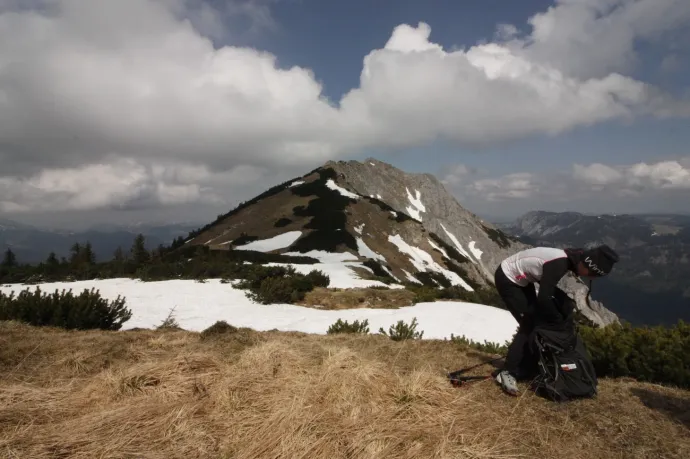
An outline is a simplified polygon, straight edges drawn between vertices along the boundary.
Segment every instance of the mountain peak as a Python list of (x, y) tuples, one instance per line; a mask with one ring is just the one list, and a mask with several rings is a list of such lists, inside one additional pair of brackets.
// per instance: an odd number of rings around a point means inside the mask
[[(275, 186), (226, 214), (193, 234), (187, 244), (208, 246), (216, 250), (255, 250), (283, 254), (306, 254), (324, 260), (332, 260), (333, 254), (347, 254), (352, 257), (351, 268), (362, 276), (391, 278), (397, 282), (423, 283), (430, 278), (438, 285), (456, 285), (471, 291), (491, 285), (496, 267), (504, 258), (528, 246), (480, 219), (461, 205), (433, 175), (407, 173), (383, 161), (368, 157), (365, 161), (330, 161), (302, 176)], [(608, 323), (616, 317), (599, 305), (596, 309), (585, 309), (584, 314), (597, 323)], [(582, 288), (574, 283), (569, 287), (574, 293)]]

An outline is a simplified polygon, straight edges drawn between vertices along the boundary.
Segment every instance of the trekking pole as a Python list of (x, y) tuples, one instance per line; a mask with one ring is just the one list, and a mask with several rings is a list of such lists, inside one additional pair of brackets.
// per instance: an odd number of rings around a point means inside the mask
[(456, 386), (459, 386), (467, 382), (475, 380), (483, 380), (488, 379), (492, 377), (492, 375), (484, 376), (462, 376), (463, 373), (487, 364), (493, 363), (504, 358), (502, 356), (497, 358), (474, 365), (473, 366), (458, 370), (447, 374), (447, 376), (451, 383)]

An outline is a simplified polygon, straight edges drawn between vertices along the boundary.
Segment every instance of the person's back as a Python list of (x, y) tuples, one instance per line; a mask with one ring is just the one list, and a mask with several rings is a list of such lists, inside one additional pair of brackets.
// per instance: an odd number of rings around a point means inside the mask
[(564, 274), (567, 270), (568, 266), (568, 258), (566, 252), (562, 249), (547, 247), (537, 247), (528, 249), (518, 252), (503, 260), (501, 266), (506, 276), (512, 281), (518, 285), (525, 286), (531, 283), (539, 282), (542, 278), (545, 263), (557, 264), (560, 269), (558, 271)]

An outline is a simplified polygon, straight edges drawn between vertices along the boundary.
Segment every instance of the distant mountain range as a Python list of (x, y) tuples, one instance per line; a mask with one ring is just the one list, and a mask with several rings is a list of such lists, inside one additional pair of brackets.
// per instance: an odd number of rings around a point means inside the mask
[(200, 225), (189, 223), (148, 225), (144, 224), (122, 225), (100, 225), (84, 231), (69, 231), (40, 228), (0, 218), (0, 250), (4, 251), (9, 247), (15, 254), (19, 263), (37, 263), (45, 260), (51, 251), (55, 252), (57, 257), (68, 257), (70, 249), (75, 242), (83, 243), (90, 242), (95, 253), (98, 261), (110, 259), (117, 248), (121, 247), (125, 250), (129, 250), (137, 234), (141, 233), (145, 236), (147, 249), (152, 249), (162, 244), (169, 244), (177, 237), (183, 237)]
[(621, 259), (609, 278), (594, 281), (592, 297), (601, 301), (623, 319), (635, 324), (673, 324), (679, 319), (690, 321), (690, 215), (660, 214), (587, 215), (575, 212), (554, 212), (536, 211), (525, 214), (512, 223), (496, 225), (527, 244), (563, 247), (582, 247), (605, 243), (612, 247), (620, 253)]

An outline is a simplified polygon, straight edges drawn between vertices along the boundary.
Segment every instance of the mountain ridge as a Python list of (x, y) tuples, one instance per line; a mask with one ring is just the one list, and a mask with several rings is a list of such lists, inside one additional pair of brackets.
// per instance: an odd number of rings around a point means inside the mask
[[(281, 246), (272, 246), (275, 253), (306, 254), (317, 252), (347, 252), (367, 262), (370, 274), (389, 275), (397, 282), (406, 281), (422, 283), (419, 276), (431, 276), (438, 285), (449, 283), (470, 290), (493, 286), (493, 273), (502, 259), (529, 246), (508, 235), (462, 206), (432, 173), (410, 174), (374, 158), (361, 161), (330, 161), (302, 176), (294, 178), (272, 187), (201, 228), (191, 232), (184, 244), (205, 245), (216, 250), (236, 250), (258, 241), (264, 244), (290, 232), (295, 239), (281, 238)], [(558, 285), (569, 293), (585, 316), (601, 325), (619, 321), (616, 315), (598, 302), (586, 303), (587, 288), (576, 276), (565, 276)]]

